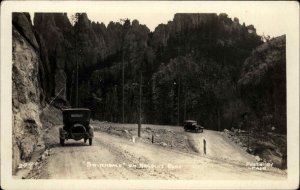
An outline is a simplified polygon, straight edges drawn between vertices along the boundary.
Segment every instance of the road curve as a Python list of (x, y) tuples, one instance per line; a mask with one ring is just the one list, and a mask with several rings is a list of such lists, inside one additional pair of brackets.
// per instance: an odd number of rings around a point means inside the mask
[[(194, 141), (199, 143), (194, 145), (200, 149), (202, 138), (205, 138), (207, 142), (207, 155), (197, 154), (185, 153), (157, 145), (143, 143), (138, 140), (134, 143), (127, 139), (101, 132), (96, 132), (92, 147), (82, 141), (77, 141), (69, 140), (64, 147), (60, 146), (57, 142), (51, 150), (51, 155), (48, 157), (43, 166), (39, 171), (33, 171), (31, 175), (35, 178), (46, 179), (163, 179), (221, 179), (286, 179), (286, 174), (280, 170), (258, 171), (247, 168), (244, 163), (252, 159), (239, 152), (227, 142), (216, 132), (204, 131), (204, 133), (192, 134), (188, 134)], [(223, 157), (214, 157), (221, 154), (220, 150), (228, 152), (227, 158), (233, 157), (238, 158), (238, 162), (235, 162), (230, 159), (223, 159)]]

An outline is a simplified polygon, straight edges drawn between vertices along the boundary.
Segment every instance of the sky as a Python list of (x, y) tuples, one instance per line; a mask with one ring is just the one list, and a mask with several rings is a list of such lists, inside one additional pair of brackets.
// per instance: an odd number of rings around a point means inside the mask
[[(136, 2), (132, 1), (126, 2), (121, 1), (115, 2), (99, 1), (101, 2), (91, 3), (78, 2), (68, 5), (68, 10), (62, 8), (56, 7), (54, 12), (67, 12), (68, 16), (76, 12), (86, 12), (90, 20), (101, 23), (102, 21), (106, 26), (111, 21), (117, 22), (124, 18), (128, 18), (131, 20), (135, 19), (139, 20), (140, 24), (145, 24), (152, 32), (158, 24), (167, 22), (173, 19), (175, 13), (226, 13), (231, 18), (237, 17), (242, 25), (243, 21), (247, 25), (254, 25), (259, 35), (267, 35), (274, 37), (286, 34), (286, 30), (289, 30), (289, 19), (291, 19), (289, 12), (296, 4), (277, 2), (198, 2), (194, 1), (186, 2), (181, 1), (169, 2), (156, 1), (150, 2)], [(46, 10), (51, 12), (51, 8)], [(33, 14), (34, 10), (30, 13)]]

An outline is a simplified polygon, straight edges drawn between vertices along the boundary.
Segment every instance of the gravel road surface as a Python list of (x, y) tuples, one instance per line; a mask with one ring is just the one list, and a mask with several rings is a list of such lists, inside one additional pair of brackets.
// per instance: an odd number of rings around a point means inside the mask
[[(195, 179), (199, 180), (218, 179), (243, 179), (247, 180), (254, 179), (285, 179), (287, 175), (285, 172), (275, 168), (268, 168), (264, 171), (259, 171), (255, 169), (250, 169), (246, 166), (246, 162), (255, 162), (254, 158), (245, 152), (239, 147), (226, 139), (218, 132), (214, 131), (204, 130), (204, 133), (186, 133), (191, 143), (198, 152), (190, 153), (179, 151), (175, 149), (153, 144), (145, 143), (138, 139), (134, 142), (129, 139), (99, 131), (95, 132), (95, 135), (92, 146), (85, 144), (81, 141), (68, 140), (63, 148), (57, 143), (52, 145), (50, 156), (46, 158), (38, 169), (34, 169), (27, 178), (50, 179), (163, 179)], [(203, 139), (206, 139), (206, 155), (203, 151)], [(51, 129), (57, 135), (58, 127)]]

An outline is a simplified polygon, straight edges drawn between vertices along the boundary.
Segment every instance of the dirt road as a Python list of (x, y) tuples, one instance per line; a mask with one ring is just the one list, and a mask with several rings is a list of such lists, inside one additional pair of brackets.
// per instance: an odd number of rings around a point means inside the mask
[(102, 132), (96, 132), (92, 146), (89, 146), (81, 141), (76, 142), (72, 140), (67, 141), (65, 146), (61, 147), (59, 144), (55, 144), (51, 151), (50, 155), (45, 161), (42, 167), (38, 170), (31, 172), (30, 177), (34, 178), (59, 179), (142, 179), (201, 179), (286, 179), (286, 174), (282, 171), (272, 168), (265, 171), (258, 171), (247, 168), (245, 163), (254, 159), (242, 152), (224, 139), (216, 132), (204, 130), (204, 133), (189, 133), (188, 136), (195, 142), (195, 146), (201, 150), (201, 142), (204, 137), (207, 142), (207, 156), (202, 153), (186, 153), (158, 145), (148, 144), (138, 140), (135, 143), (128, 139)]

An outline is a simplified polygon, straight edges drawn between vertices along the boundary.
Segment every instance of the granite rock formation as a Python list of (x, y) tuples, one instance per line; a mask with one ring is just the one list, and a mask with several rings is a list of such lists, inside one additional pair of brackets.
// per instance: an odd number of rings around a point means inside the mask
[(12, 154), (13, 169), (15, 169), (21, 161), (26, 161), (30, 160), (32, 153), (36, 147), (41, 133), (42, 125), (39, 117), (41, 112), (41, 105), (43, 101), (43, 95), (41, 92), (41, 88), (39, 74), (39, 66), (41, 61), (38, 50), (39, 46), (35, 37), (33, 28), (32, 27), (29, 14), (19, 13), (13, 13), (12, 44), (13, 51), (12, 52), (12, 109), (13, 117), (12, 136), (12, 140), (13, 156)]

